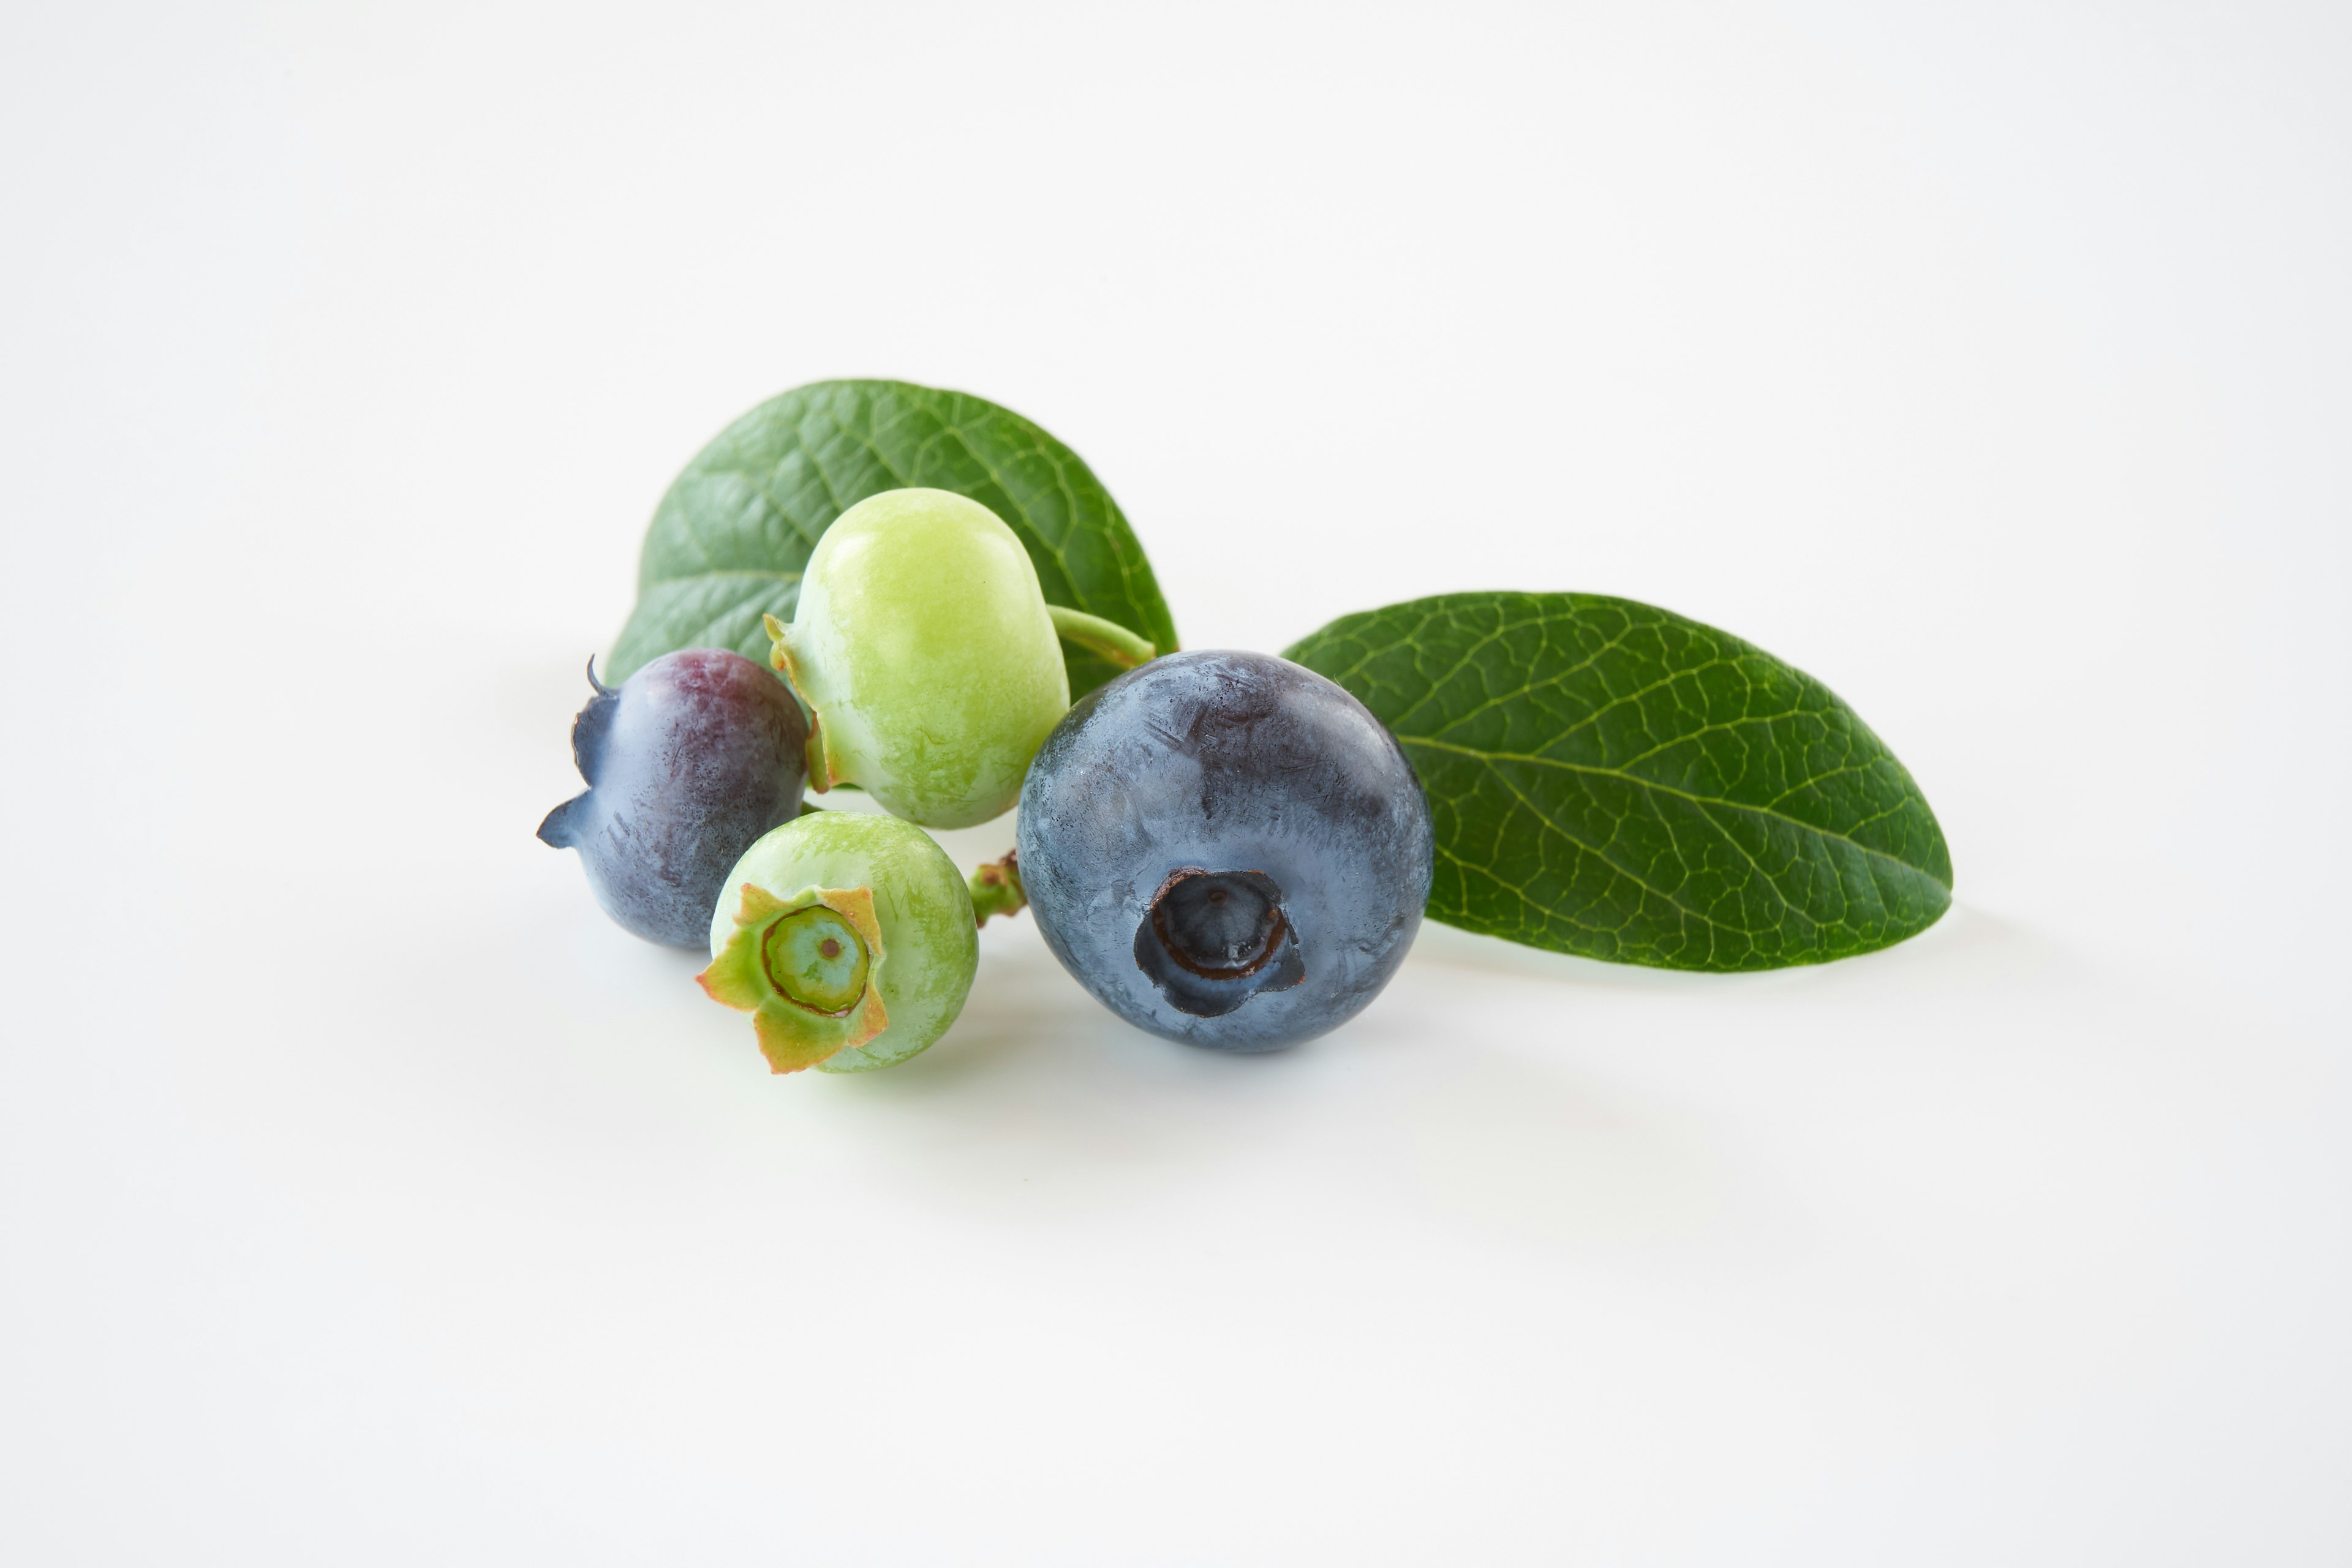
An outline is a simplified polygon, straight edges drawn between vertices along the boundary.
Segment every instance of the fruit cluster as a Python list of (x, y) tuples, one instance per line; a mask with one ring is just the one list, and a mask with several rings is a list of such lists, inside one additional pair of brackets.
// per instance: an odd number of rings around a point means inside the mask
[[(1142, 548), (1108, 489), (1076, 453), (1021, 415), (966, 394), (880, 380), (798, 386), (752, 408), (712, 439), (668, 488), (646, 534), (636, 604), (613, 651), (617, 690), (598, 683), (572, 733), (588, 792), (549, 815), (540, 836), (581, 849), (593, 891), (614, 919), (646, 939), (709, 949), (704, 990), (747, 1014), (775, 1070), (866, 1070), (906, 1060), (950, 1027), (973, 983), (979, 922), (1029, 907), (1056, 959), (1104, 1005), (1145, 1031), (1224, 1051), (1271, 1051), (1337, 1026), (1366, 1006), (1393, 974), (1423, 920), (1593, 960), (1721, 973), (1827, 963), (1885, 948), (1929, 929), (1951, 905), (1952, 856), (1919, 784), (1863, 719), (1824, 684), (1742, 638), (1659, 607), (1601, 594), (1454, 591), (1341, 616), (1275, 656), (1176, 650), (1176, 628)], [(926, 831), (985, 823), (1019, 804), (1015, 851), (965, 879)], [(819, 811), (803, 795), (856, 785), (891, 816)]]
[[(1363, 703), (1321, 675), (1271, 655), (1159, 649), (1128, 627), (1047, 603), (1028, 550), (988, 506), (945, 489), (904, 487), (867, 496), (833, 520), (807, 560), (791, 624), (766, 616), (774, 674), (736, 651), (694, 647), (655, 657), (614, 689), (600, 685), (573, 724), (573, 753), (589, 789), (548, 816), (540, 837), (580, 850), (593, 891), (614, 920), (648, 941), (709, 948), (700, 984), (713, 999), (748, 1014), (772, 1069), (869, 1070), (904, 1061), (937, 1041), (959, 1015), (975, 974), (979, 922), (1028, 906), (1055, 955), (1089, 992), (1129, 1023), (1169, 1038), (1230, 1051), (1275, 1050), (1336, 1027), (1369, 1005), (1402, 962), (1430, 895), (1433, 847), (1430, 808), (1406, 754)], [(1019, 803), (1016, 853), (966, 879), (925, 831), (988, 822)], [(1062, 645), (1066, 642), (1128, 668), (1072, 704)], [(847, 784), (863, 790), (891, 816), (814, 810), (803, 798)]]

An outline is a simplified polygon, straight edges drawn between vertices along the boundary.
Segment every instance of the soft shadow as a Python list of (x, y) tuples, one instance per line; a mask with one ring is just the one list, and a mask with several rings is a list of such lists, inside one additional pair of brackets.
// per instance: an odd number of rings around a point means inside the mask
[(1675, 990), (1700, 986), (1728, 977), (1695, 974), (1634, 965), (1613, 963), (1533, 948), (1496, 937), (1475, 934), (1432, 920), (1423, 921), (1408, 959), (1410, 964), (1440, 964), (1496, 975), (1543, 978), (1576, 985), (1626, 990)]
[(1979, 987), (2049, 975), (2070, 967), (2069, 955), (2060, 944), (2027, 926), (1957, 902), (1935, 926), (1893, 947), (1826, 963), (1747, 973), (1696, 973), (1609, 963), (1544, 951), (1425, 921), (1408, 963), (1442, 965), (1491, 975), (1549, 980), (1572, 986), (1625, 992), (1712, 996), (1881, 984)]
[(889, 1179), (932, 1199), (958, 1205), (1017, 1200), (1025, 1211), (1114, 1207), (1246, 1165), (1295, 1158), (1302, 1145), (1352, 1142), (1361, 1137), (1365, 1113), (1381, 1114), (1382, 1065), (1349, 1029), (1277, 1054), (1235, 1056), (1160, 1039), (1119, 1021), (1068, 977), (1031, 931), (1024, 939), (993, 943), (962, 1016), (938, 1046), (899, 1068), (815, 1084), (841, 1116), (865, 1122), (864, 1135), (891, 1149)]
[(1041, 1215), (1147, 1205), (1167, 1193), (1229, 1182), (1305, 1194), (1317, 1184), (1372, 1196), (1403, 1223), (1471, 1228), (1521, 1243), (1617, 1249), (1683, 1246), (1702, 1236), (1717, 1246), (1726, 1226), (1754, 1230), (1753, 1204), (1713, 1132), (1666, 1106), (1586, 1074), (1540, 1043), (1464, 1033), (1458, 984), (1433, 966), (1408, 970), (1370, 1010), (1339, 1030), (1286, 1052), (1241, 1058), (1164, 1041), (1118, 1022), (1064, 973), (1034, 933), (993, 944), (964, 1014), (941, 1044), (898, 1069), (819, 1083), (835, 1114), (865, 1121), (852, 1141), (887, 1152), (870, 1171), (927, 1204)]

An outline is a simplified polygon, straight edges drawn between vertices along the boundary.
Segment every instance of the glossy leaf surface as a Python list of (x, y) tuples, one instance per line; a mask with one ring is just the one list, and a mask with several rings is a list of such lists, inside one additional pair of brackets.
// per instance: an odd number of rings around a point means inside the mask
[(1644, 604), (1591, 595), (1467, 593), (1423, 599), (1340, 618), (1286, 651), (1362, 700), (1403, 744), (1429, 795), (1438, 842), (1429, 915), (1467, 930), (1602, 960), (1691, 970), (1745, 971), (1823, 962), (1890, 945), (1930, 926), (1949, 905), (1953, 872), (1943, 834), (1913, 777), (1853, 710), (1820, 682), (1739, 638)]

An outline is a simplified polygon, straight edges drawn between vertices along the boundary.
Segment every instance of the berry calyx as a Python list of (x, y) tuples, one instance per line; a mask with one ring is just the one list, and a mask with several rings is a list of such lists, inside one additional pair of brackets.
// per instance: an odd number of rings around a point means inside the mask
[(757, 1040), (773, 1072), (786, 1073), (814, 1066), (881, 1036), (890, 1020), (877, 984), (885, 955), (870, 889), (832, 889), (811, 888), (785, 900), (753, 883), (745, 883), (733, 921), (734, 930), (697, 980), (714, 1000), (751, 1014)]
[(774, 987), (787, 999), (822, 1016), (843, 1016), (864, 995), (872, 959), (868, 945), (843, 915), (821, 902), (782, 917), (770, 929), (762, 945), (763, 968)]
[(1133, 953), (1137, 965), (1176, 1009), (1195, 1017), (1222, 1017), (1260, 993), (1296, 985), (1305, 978), (1305, 965), (1282, 901), (1284, 890), (1265, 873), (1250, 870), (1216, 872), (1192, 866), (1172, 872), (1152, 898), (1134, 936)]

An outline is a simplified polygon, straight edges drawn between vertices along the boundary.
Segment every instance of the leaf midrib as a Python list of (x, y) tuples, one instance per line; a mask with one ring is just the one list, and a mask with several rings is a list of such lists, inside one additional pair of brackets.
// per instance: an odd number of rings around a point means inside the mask
[[(1490, 752), (1430, 738), (1397, 734), (1399, 743), (1450, 752), (1488, 763), (1516, 762), (1619, 781), (1635, 788), (1653, 791), (1704, 806), (1716, 806), (1779, 821), (1808, 833), (1843, 843), (1859, 852), (1945, 886), (1931, 872), (1887, 851), (1865, 845), (1848, 836), (1766, 807), (1724, 798), (1703, 795), (1603, 766), (1576, 763), (1528, 754)], [(1572, 842), (1583, 842), (1553, 824), (1548, 824)]]

